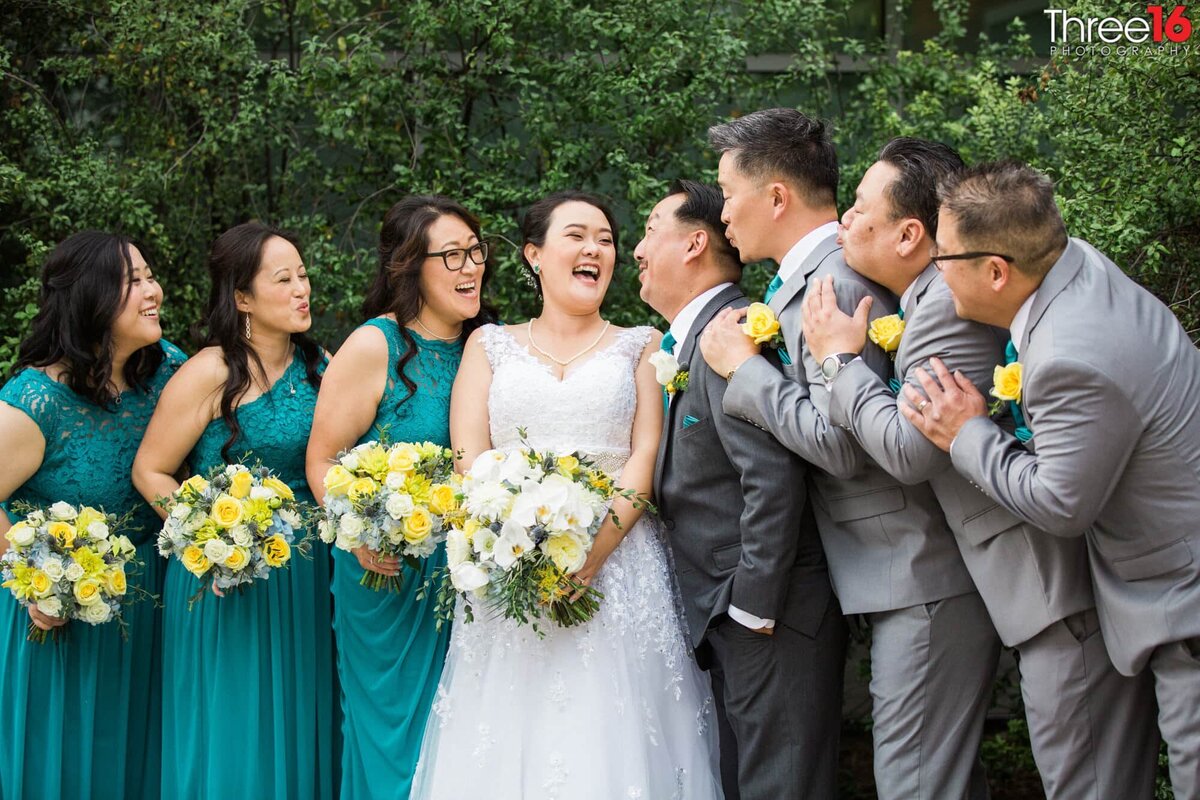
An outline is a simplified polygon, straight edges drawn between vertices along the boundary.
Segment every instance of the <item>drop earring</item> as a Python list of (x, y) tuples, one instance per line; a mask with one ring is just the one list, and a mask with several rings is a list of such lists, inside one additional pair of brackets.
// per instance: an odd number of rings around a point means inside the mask
[(252, 337), (251, 324), (250, 315), (246, 313), (245, 330), (245, 337), (247, 341), (251, 341)]

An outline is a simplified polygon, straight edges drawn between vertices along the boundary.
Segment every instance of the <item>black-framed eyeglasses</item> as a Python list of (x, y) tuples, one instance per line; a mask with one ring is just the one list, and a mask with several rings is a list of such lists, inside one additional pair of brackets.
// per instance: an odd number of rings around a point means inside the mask
[(468, 248), (455, 248), (442, 251), (425, 253), (426, 257), (441, 257), (446, 268), (451, 271), (458, 271), (464, 268), (468, 258), (474, 263), (480, 265), (484, 264), (489, 254), (489, 244), (485, 241), (481, 241)]
[(985, 257), (998, 257), (1011, 264), (1015, 259), (1010, 256), (998, 253), (979, 251), (972, 251), (958, 254), (944, 255), (931, 252), (930, 259), (938, 270), (944, 269), (943, 265), (939, 262), (945, 261), (970, 260)]

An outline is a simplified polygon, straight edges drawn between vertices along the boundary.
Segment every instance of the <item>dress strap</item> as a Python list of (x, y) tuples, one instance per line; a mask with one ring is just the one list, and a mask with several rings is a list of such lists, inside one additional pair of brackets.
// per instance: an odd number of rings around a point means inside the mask
[(0, 401), (23, 412), (38, 426), (47, 442), (56, 439), (60, 421), (62, 417), (61, 393), (65, 388), (54, 385), (54, 380), (35, 368), (25, 368), (0, 389)]

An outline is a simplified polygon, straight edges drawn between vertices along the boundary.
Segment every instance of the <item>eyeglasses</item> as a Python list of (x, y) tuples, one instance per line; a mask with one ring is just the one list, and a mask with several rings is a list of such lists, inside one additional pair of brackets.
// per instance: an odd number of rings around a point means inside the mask
[(464, 268), (469, 257), (472, 262), (479, 265), (484, 264), (487, 259), (489, 251), (489, 246), (487, 242), (481, 241), (468, 248), (455, 248), (442, 251), (425, 253), (426, 257), (442, 257), (445, 268), (451, 271), (458, 271)]
[(930, 259), (938, 270), (944, 269), (942, 261), (970, 260), (985, 257), (998, 257), (1011, 264), (1016, 259), (1007, 255), (991, 252), (975, 251), (957, 254), (945, 255), (940, 255), (936, 253), (936, 249), (932, 249), (930, 255)]

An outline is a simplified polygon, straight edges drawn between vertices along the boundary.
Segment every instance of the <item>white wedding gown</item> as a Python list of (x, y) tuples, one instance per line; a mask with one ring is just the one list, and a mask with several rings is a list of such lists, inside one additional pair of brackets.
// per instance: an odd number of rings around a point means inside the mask
[[(619, 800), (709, 800), (722, 798), (717, 767), (716, 725), (708, 679), (690, 657), (673, 598), (672, 578), (663, 543), (645, 516), (629, 532), (598, 573), (593, 585), (604, 594), (598, 614), (587, 623), (566, 629), (544, 621), (544, 640), (528, 628), (478, 611), (470, 624), (457, 617), (441, 682), (426, 731), (411, 797), (432, 800)], [(651, 332), (647, 327), (619, 331), (615, 341), (559, 380), (501, 327), (486, 326), (481, 338), (493, 372), (488, 399), (492, 445), (499, 450), (519, 447), (518, 427), (524, 428), (532, 448), (586, 453), (611, 474), (618, 474), (629, 455), (636, 396), (634, 370)]]

